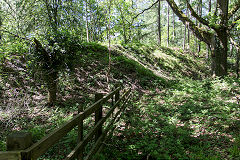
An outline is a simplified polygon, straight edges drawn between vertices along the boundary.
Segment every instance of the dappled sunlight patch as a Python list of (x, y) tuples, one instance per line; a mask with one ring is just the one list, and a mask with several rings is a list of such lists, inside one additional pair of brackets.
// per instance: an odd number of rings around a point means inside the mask
[(155, 50), (152, 54), (157, 58), (161, 59), (167, 63), (169, 63), (167, 64), (172, 67), (174, 66), (170, 64), (173, 63), (171, 64), (175, 63), (178, 63), (179, 61), (176, 57), (172, 56), (169, 55), (165, 53), (160, 50)]
[[(136, 110), (133, 110), (129, 117), (131, 117), (131, 122), (128, 129), (138, 132), (142, 134), (142, 138), (133, 139), (133, 136), (122, 144), (129, 144), (134, 146), (134, 150), (142, 155), (162, 155), (163, 152), (173, 159), (207, 159), (212, 158), (225, 159), (229, 159), (229, 157), (238, 155), (238, 148), (234, 147), (237, 144), (235, 139), (239, 132), (240, 125), (239, 116), (240, 110), (237, 103), (226, 102), (234, 97), (229, 91), (229, 87), (231, 87), (227, 81), (217, 87), (214, 87), (216, 81), (212, 80), (195, 81), (191, 79), (183, 79), (171, 87), (160, 91), (153, 89), (148, 92), (145, 92), (143, 96), (138, 98), (134, 105)], [(154, 146), (155, 153), (147, 152), (147, 146), (138, 146), (139, 143), (146, 144), (144, 143)], [(225, 99), (221, 98), (223, 89), (225, 92)], [(155, 138), (155, 143), (146, 137), (150, 137)], [(145, 150), (138, 149), (142, 147)]]
[(213, 88), (213, 89), (218, 90), (229, 91), (231, 88), (230, 84), (227, 83), (227, 82), (219, 80), (214, 81), (216, 82), (212, 82), (214, 83)]
[(168, 123), (174, 125), (176, 125), (177, 127), (177, 125), (180, 121), (178, 118), (173, 116), (174, 117), (168, 117)]

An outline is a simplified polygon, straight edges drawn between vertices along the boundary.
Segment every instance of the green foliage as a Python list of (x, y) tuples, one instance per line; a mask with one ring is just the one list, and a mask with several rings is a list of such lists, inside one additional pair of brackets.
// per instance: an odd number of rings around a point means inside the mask
[(45, 132), (46, 130), (40, 126), (36, 126), (34, 127), (30, 129), (29, 128), (29, 132), (31, 132), (33, 141), (35, 143), (43, 137), (45, 136)]
[(237, 26), (238, 31), (240, 28), (240, 20), (237, 21), (235, 23), (239, 24)]
[(29, 44), (25, 41), (23, 41), (17, 38), (16, 38), (13, 40), (3, 41), (0, 46), (0, 61), (3, 62), (5, 58), (9, 60), (14, 57), (14, 58), (26, 55), (26, 52), (27, 54), (29, 49), (28, 46)]
[(119, 75), (119, 71), (124, 72), (128, 73), (126, 74), (136, 75), (136, 78), (139, 79), (140, 83), (140, 85), (144, 87), (148, 87), (154, 85), (154, 82), (157, 83), (163, 82), (160, 84), (163, 85), (165, 84), (164, 79), (161, 78), (156, 76), (153, 72), (147, 69), (146, 68), (135, 61), (127, 58), (124, 56), (119, 56), (115, 58), (114, 59), (113, 63), (117, 63), (118, 64), (117, 68), (112, 70), (112, 71), (115, 75), (113, 76), (117, 77), (121, 77), (121, 75)]
[[(63, 69), (67, 67), (70, 69), (73, 69), (73, 62), (75, 58), (75, 54), (78, 50), (80, 47), (80, 42), (77, 36), (74, 35), (74, 33), (64, 29), (60, 30), (56, 32), (49, 31), (43, 38), (43, 42), (45, 42), (44, 46), (50, 57), (52, 62), (51, 64), (47, 64), (46, 63), (47, 67), (41, 66), (45, 68), (53, 68), (57, 70), (59, 70)], [(32, 59), (37, 62), (47, 63), (49, 62), (44, 62), (43, 54), (35, 51), (33, 55), (32, 54)]]
[(6, 149), (6, 140), (1, 140), (0, 143), (0, 151), (5, 151)]
[[(153, 87), (151, 93), (143, 95), (140, 100), (136, 93), (134, 102), (130, 105), (126, 113), (124, 121), (120, 123), (119, 129), (116, 130), (115, 135), (109, 143), (115, 147), (106, 148), (104, 152), (105, 159), (146, 159), (146, 157), (153, 159), (208, 159), (239, 158), (239, 136), (237, 127), (240, 120), (235, 121), (238, 116), (239, 108), (237, 102), (232, 102), (235, 96), (233, 93), (239, 86), (239, 80), (229, 77), (222, 79), (215, 79), (193, 80), (185, 77), (160, 93)], [(233, 139), (236, 142), (232, 143)]]
[(212, 26), (217, 27), (215, 28), (219, 28), (219, 25), (218, 25), (220, 21), (220, 16), (218, 16), (214, 13), (211, 12), (207, 14), (209, 15), (206, 17), (209, 21), (209, 25)]
[(86, 42), (82, 43), (81, 47), (78, 53), (83, 54), (88, 54), (88, 56), (99, 56), (104, 54), (106, 55), (108, 51), (108, 48), (107, 47), (95, 42), (91, 42), (89, 43)]
[(1, 50), (2, 52), (6, 52), (10, 54), (18, 54), (16, 55), (26, 54), (28, 51), (28, 44), (25, 42), (21, 40), (17, 39), (13, 40), (15, 41), (9, 41), (8, 43), (1, 45)]

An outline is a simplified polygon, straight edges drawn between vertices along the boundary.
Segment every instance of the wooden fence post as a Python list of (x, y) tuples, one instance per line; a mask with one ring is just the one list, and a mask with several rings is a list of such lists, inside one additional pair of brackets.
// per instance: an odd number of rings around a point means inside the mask
[[(26, 149), (32, 145), (32, 134), (29, 132), (14, 132), (7, 136), (7, 151), (18, 151)], [(16, 158), (6, 157), (6, 160), (9, 159), (20, 159), (29, 160), (31, 159), (31, 155), (28, 153), (22, 152), (20, 153), (19, 151), (19, 155), (17, 155), (21, 157)], [(1, 160), (2, 157), (0, 157), (0, 160)], [(5, 159), (4, 157), (3, 160)]]
[[(99, 121), (100, 121), (102, 117), (102, 105), (101, 103), (98, 107), (98, 108), (95, 112), (95, 126), (98, 122)], [(96, 133), (95, 137), (95, 141), (97, 141), (97, 139), (101, 136), (102, 132), (102, 127), (100, 127), (98, 131)], [(101, 93), (96, 93), (95, 96), (95, 102), (96, 102), (102, 98), (103, 98), (103, 94)]]
[(10, 151), (23, 150), (31, 146), (32, 144), (32, 134), (29, 132), (15, 132), (7, 136), (7, 150)]
[[(115, 103), (116, 105), (116, 103), (119, 99), (120, 97), (120, 93), (119, 95), (120, 91), (117, 91), (114, 96), (114, 98), (112, 98), (112, 105), (113, 107)], [(117, 111), (114, 111), (111, 116), (112, 119), (114, 115)]]
[[(83, 119), (80, 119), (78, 126), (78, 140), (77, 140), (79, 144), (83, 139)], [(79, 154), (77, 159), (79, 160), (83, 160), (83, 150), (80, 150)], [(83, 112), (83, 107), (82, 106), (78, 106), (78, 114), (81, 112)]]

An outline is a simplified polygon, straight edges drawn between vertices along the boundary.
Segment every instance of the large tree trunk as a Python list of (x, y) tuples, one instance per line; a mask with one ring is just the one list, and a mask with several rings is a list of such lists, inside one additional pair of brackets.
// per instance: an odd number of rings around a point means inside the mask
[(54, 68), (54, 65), (52, 65), (52, 62), (54, 58), (54, 56), (52, 57), (49, 56), (48, 52), (44, 49), (42, 45), (38, 40), (34, 38), (34, 41), (36, 45), (36, 49), (38, 53), (39, 52), (42, 59), (40, 63), (44, 64), (42, 65), (44, 73), (43, 77), (47, 87), (48, 93), (48, 105), (53, 106), (57, 98), (57, 88), (58, 70), (57, 72)]
[(221, 23), (219, 30), (216, 30), (217, 36), (216, 35), (214, 39), (215, 39), (214, 52), (212, 55), (212, 61), (214, 65), (215, 63), (213, 70), (214, 71), (213, 74), (215, 74), (217, 76), (223, 76), (227, 75), (227, 61), (228, 43), (228, 35), (227, 31), (228, 15), (228, 7), (229, 1), (227, 0), (217, 0), (217, 2), (219, 9), (221, 20), (220, 25)]
[[(198, 27), (181, 11), (177, 5), (174, 0), (167, 0), (168, 4), (170, 5), (172, 9), (179, 18), (185, 25), (187, 22), (196, 37), (205, 42), (206, 44), (211, 45), (212, 55), (212, 65), (213, 73), (217, 76), (222, 76), (220, 77), (227, 75), (227, 63), (228, 41), (228, 28), (229, 30), (228, 23), (228, 8), (229, 0), (217, 0), (217, 5), (216, 16), (218, 12), (218, 14), (220, 18), (220, 22), (217, 26), (213, 25), (209, 25), (209, 22), (205, 19), (201, 17), (192, 9), (191, 5), (189, 5), (189, 1), (185, 1), (188, 3), (191, 14), (193, 16), (201, 23), (207, 26), (215, 31), (215, 33), (214, 34), (210, 32), (204, 30)], [(213, 40), (211, 43), (211, 37), (214, 37)], [(234, 26), (233, 23), (232, 26)]]
[(227, 75), (227, 57), (228, 45), (227, 38), (228, 36), (226, 31), (221, 31), (223, 32), (219, 32), (217, 36), (216, 34), (213, 39), (211, 47), (212, 53), (211, 57), (212, 59), (212, 69), (213, 75), (219, 76), (223, 76)]

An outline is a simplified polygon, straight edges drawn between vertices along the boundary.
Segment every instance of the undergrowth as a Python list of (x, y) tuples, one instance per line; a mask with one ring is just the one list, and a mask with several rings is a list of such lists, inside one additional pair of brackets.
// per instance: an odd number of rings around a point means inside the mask
[(108, 142), (109, 146), (105, 147), (104, 152), (100, 155), (101, 159), (117, 159), (121, 160), (144, 159), (240, 159), (240, 139), (239, 135), (240, 121), (239, 117), (240, 111), (238, 102), (239, 91), (239, 80), (228, 77), (224, 79), (214, 79), (194, 80), (187, 78), (181, 80), (171, 87), (160, 90), (153, 88), (148, 94), (144, 94), (142, 98), (135, 97), (136, 99), (128, 109), (125, 115), (125, 119), (120, 123), (112, 139)]

